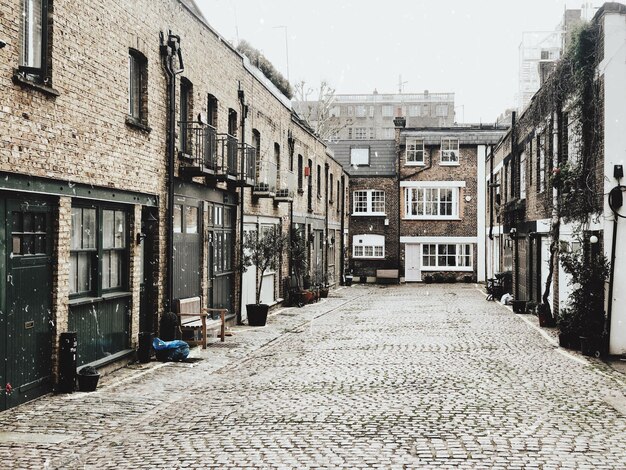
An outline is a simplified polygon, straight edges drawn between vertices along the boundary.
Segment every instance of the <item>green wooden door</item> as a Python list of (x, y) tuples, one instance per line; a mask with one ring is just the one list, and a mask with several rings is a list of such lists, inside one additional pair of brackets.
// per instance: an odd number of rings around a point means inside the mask
[(52, 387), (51, 376), (52, 337), (53, 323), (51, 304), (52, 278), (51, 264), (52, 244), (52, 207), (43, 201), (12, 200), (0, 201), (1, 209), (5, 216), (6, 224), (0, 238), (5, 242), (0, 246), (6, 282), (3, 286), (0, 334), (5, 346), (1, 353), (5, 367), (0, 367), (1, 383), (4, 388), (4, 399), (0, 405), (5, 409), (33, 399), (50, 391)]

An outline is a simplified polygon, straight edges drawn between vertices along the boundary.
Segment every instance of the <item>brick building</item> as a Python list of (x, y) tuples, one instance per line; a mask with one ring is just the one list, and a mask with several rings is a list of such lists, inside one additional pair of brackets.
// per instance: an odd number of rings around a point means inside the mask
[(597, 294), (601, 300), (590, 316), (601, 319), (598, 333), (604, 342), (603, 348), (612, 354), (623, 354), (626, 350), (626, 332), (623, 327), (626, 312), (620, 299), (626, 280), (621, 267), (626, 259), (624, 248), (615, 234), (622, 214), (620, 176), (626, 144), (623, 127), (626, 98), (622, 85), (626, 70), (626, 56), (622, 46), (626, 36), (626, 6), (618, 3), (605, 3), (592, 20), (577, 32), (572, 44), (522, 114), (514, 120), (511, 129), (487, 157), (488, 190), (486, 200), (487, 252), (486, 277), (492, 277), (496, 272), (511, 271), (513, 280), (512, 295), (522, 303), (545, 304), (556, 318), (569, 307), (573, 292), (582, 286), (571, 286), (572, 278), (560, 260), (562, 256), (580, 256), (587, 268), (599, 254), (609, 263), (611, 273), (601, 292), (588, 292), (588, 302)]
[[(0, 0), (0, 39), (8, 44), (0, 52), (0, 87), (4, 96), (0, 112), (0, 209), (5, 221), (0, 232), (0, 278), (8, 280), (0, 284), (0, 382), (13, 390), (0, 398), (0, 409), (16, 405), (51, 390), (57, 379), (60, 333), (77, 331), (79, 365), (94, 364), (101, 367), (133, 356), (140, 330), (157, 333), (160, 314), (175, 309), (179, 299), (200, 296), (202, 306), (228, 308), (230, 321), (236, 320), (256, 272), (237, 270), (243, 230), (262, 230), (277, 225), (286, 233), (304, 229), (316, 274), (338, 280), (342, 266), (340, 233), (347, 222), (343, 212), (347, 176), (323, 144), (293, 114), (290, 102), (209, 25), (191, 0), (166, 0), (126, 2), (71, 2), (64, 0)], [(271, 304), (283, 298), (283, 280), (289, 276), (288, 254), (283, 253), (280, 272), (270, 273), (262, 298)]]
[(408, 282), (442, 280), (449, 278), (484, 281), (484, 247), (484, 165), (487, 149), (501, 138), (505, 129), (494, 126), (476, 125), (441, 128), (400, 128), (398, 133), (399, 197), (399, 237), (404, 280)]

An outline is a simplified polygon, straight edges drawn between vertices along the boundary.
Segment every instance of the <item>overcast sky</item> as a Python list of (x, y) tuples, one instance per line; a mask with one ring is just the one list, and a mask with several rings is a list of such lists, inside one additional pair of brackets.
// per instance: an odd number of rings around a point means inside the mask
[[(565, 8), (581, 8), (583, 0), (308, 0), (196, 0), (208, 21), (224, 38), (236, 44), (239, 39), (244, 39), (263, 52), (292, 83), (302, 80), (315, 86), (325, 79), (340, 93), (371, 93), (375, 88), (381, 93), (397, 93), (401, 74), (404, 92), (455, 92), (457, 122), (492, 122), (507, 108), (514, 106), (518, 85), (518, 50), (523, 31), (551, 31), (560, 23)], [(588, 2), (597, 7), (604, 2)]]

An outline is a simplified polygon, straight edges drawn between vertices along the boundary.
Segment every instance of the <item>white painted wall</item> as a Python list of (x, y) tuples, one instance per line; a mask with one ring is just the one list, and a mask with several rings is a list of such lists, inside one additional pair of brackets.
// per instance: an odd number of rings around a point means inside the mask
[(485, 245), (486, 241), (485, 237), (486, 217), (486, 189), (485, 180), (487, 147), (484, 145), (478, 145), (477, 150), (477, 186), (477, 234), (478, 238), (477, 245), (477, 265), (476, 269), (478, 282), (485, 282)]
[[(605, 164), (604, 193), (606, 194), (618, 183), (613, 177), (613, 165), (618, 164), (624, 165), (626, 152), (626, 16), (615, 13), (604, 15), (604, 58), (598, 69), (599, 74), (604, 76), (604, 107), (605, 115), (604, 158)], [(626, 354), (626, 220), (622, 219), (618, 223), (618, 238), (616, 246), (615, 273), (612, 299), (607, 299), (613, 306), (611, 327), (609, 354)], [(605, 196), (604, 211), (604, 245), (605, 255), (610, 261), (613, 230), (613, 216), (608, 204), (608, 200)], [(621, 211), (626, 215), (626, 208)]]

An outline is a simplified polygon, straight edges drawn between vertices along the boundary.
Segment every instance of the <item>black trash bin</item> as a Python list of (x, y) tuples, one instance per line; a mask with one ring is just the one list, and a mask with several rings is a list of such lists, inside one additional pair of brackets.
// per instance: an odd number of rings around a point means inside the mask
[(63, 332), (60, 336), (59, 367), (59, 377), (57, 390), (61, 393), (72, 393), (76, 387), (76, 375), (77, 359), (76, 355), (77, 351), (77, 332)]
[(139, 335), (138, 354), (138, 358), (139, 362), (144, 363), (150, 362), (152, 353), (152, 346), (153, 336), (154, 336), (152, 332), (140, 332)]

